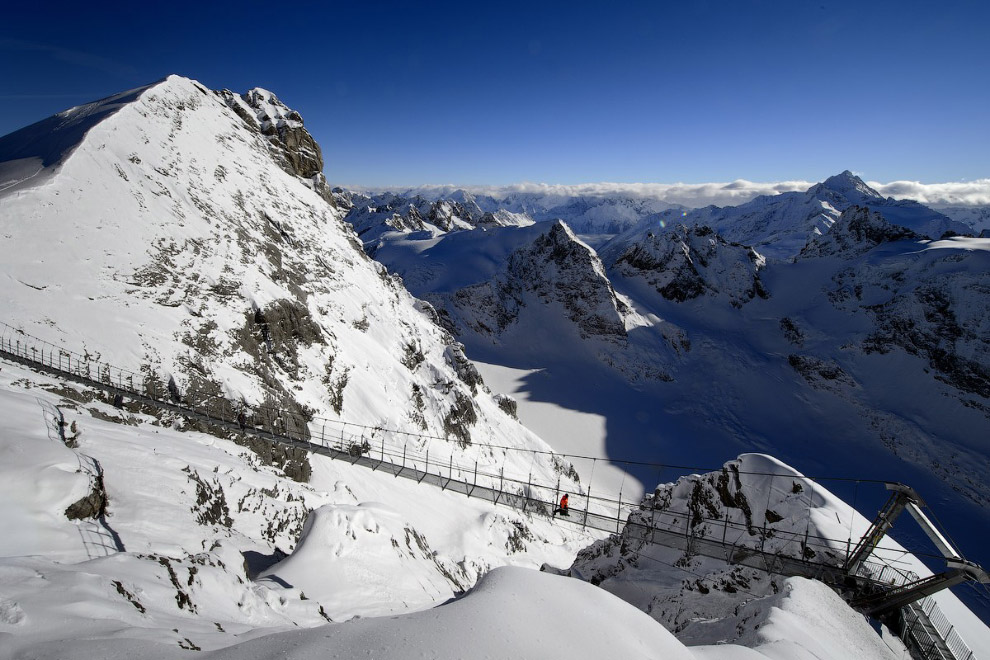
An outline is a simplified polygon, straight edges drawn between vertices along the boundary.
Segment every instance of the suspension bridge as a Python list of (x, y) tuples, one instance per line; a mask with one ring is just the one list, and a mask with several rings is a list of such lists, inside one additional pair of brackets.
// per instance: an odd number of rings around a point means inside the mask
[[(852, 605), (863, 613), (893, 623), (916, 657), (932, 660), (975, 660), (975, 656), (929, 596), (940, 590), (965, 581), (987, 583), (990, 579), (980, 566), (966, 560), (924, 514), (922, 498), (906, 485), (889, 483), (890, 497), (864, 536), (852, 547), (851, 540), (774, 530), (772, 548), (766, 548), (767, 533), (755, 534), (749, 524), (732, 521), (725, 510), (708, 516), (645, 505), (643, 496), (628, 501), (592, 494), (590, 486), (572, 495), (568, 516), (555, 518), (562, 523), (626, 537), (784, 576), (801, 576), (823, 581), (846, 595)], [(559, 478), (556, 484), (534, 482), (532, 474), (506, 474), (504, 466), (458, 464), (451, 453), (445, 460), (430, 460), (428, 441), (447, 438), (300, 415), (272, 407), (256, 406), (248, 413), (218, 396), (196, 404), (185, 401), (173, 382), (116, 367), (91, 356), (66, 350), (0, 322), (0, 358), (105, 392), (114, 405), (121, 406), (125, 397), (133, 402), (204, 424), (231, 436), (253, 437), (428, 485), (538, 516), (552, 517), (561, 491)], [(899, 514), (907, 510), (946, 559), (946, 571), (922, 578), (877, 556), (874, 551)], [(536, 450), (485, 445), (490, 449), (552, 455), (558, 462), (580, 457)], [(700, 535), (703, 524), (722, 529), (722, 535)]]

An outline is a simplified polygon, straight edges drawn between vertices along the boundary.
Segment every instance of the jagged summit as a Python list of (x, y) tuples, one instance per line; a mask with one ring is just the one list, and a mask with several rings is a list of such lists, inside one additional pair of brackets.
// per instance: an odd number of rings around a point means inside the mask
[[(885, 199), (880, 193), (870, 187), (859, 177), (850, 171), (846, 170), (841, 173), (828, 178), (819, 185), (823, 188), (841, 194), (850, 204), (862, 205), (881, 202)], [(819, 186), (813, 186), (808, 192), (816, 191)]]
[(259, 132), (267, 138), (272, 155), (283, 170), (306, 181), (308, 185), (329, 203), (337, 204), (323, 174), (324, 162), (321, 148), (305, 128), (301, 114), (281, 102), (272, 92), (261, 88), (255, 88), (240, 95), (225, 89), (217, 93), (251, 129)]
[(431, 302), (447, 310), (448, 325), (462, 333), (469, 331), (494, 338), (511, 329), (524, 337), (533, 331), (534, 311), (550, 304), (554, 310), (552, 323), (544, 319), (545, 325), (555, 325), (586, 338), (590, 337), (622, 342), (626, 336), (623, 317), (625, 305), (616, 295), (605, 273), (604, 267), (596, 253), (579, 239), (565, 223), (559, 221), (535, 225), (524, 232), (527, 239), (504, 257), (504, 262), (491, 279), (445, 293), (428, 296)]
[(273, 130), (285, 126), (296, 129), (303, 125), (303, 120), (298, 112), (291, 109), (279, 100), (275, 94), (260, 87), (256, 87), (242, 95), (243, 99), (253, 108), (257, 111), (258, 118), (261, 122), (261, 131), (267, 134)]
[(672, 231), (648, 232), (634, 241), (625, 241), (603, 252), (609, 256), (609, 264), (620, 276), (628, 278), (640, 278), (667, 300), (681, 302), (705, 295), (724, 298), (734, 307), (738, 307), (757, 296), (766, 297), (766, 293), (760, 281), (759, 271), (765, 266), (765, 259), (753, 249), (736, 244), (730, 244), (708, 227), (680, 225)]

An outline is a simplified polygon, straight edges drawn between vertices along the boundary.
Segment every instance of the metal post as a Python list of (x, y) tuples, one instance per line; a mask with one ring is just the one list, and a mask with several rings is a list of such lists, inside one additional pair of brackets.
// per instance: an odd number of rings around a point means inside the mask
[(593, 484), (589, 483), (588, 491), (586, 495), (586, 506), (582, 528), (583, 530), (586, 529), (590, 510), (590, 506), (591, 490), (592, 485)]
[(467, 493), (467, 497), (471, 497), (472, 494), (477, 485), (477, 474), (478, 464), (475, 460), (474, 479), (474, 483), (471, 489)]
[(727, 527), (729, 515), (727, 508), (723, 503), (723, 514), (724, 520), (723, 533), (723, 537), (722, 542), (724, 546), (726, 539)]
[[(651, 523), (651, 527), (650, 544), (654, 543), (656, 526), (655, 522), (656, 514), (657, 503), (656, 498), (656, 490), (655, 488), (652, 502)], [(657, 483), (660, 484), (660, 474), (658, 470), (658, 478)]]
[(503, 493), (504, 468), (504, 466), (500, 466), (500, 473), (499, 490), (494, 503), (497, 504)]

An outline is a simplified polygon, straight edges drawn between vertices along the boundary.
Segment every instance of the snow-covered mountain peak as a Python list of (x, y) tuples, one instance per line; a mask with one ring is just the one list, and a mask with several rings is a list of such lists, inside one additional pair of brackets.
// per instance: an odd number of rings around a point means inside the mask
[(613, 247), (603, 252), (612, 255), (610, 261), (617, 272), (624, 277), (643, 279), (665, 299), (680, 302), (706, 295), (726, 298), (733, 306), (738, 307), (757, 296), (766, 297), (766, 292), (760, 280), (759, 271), (766, 265), (764, 257), (751, 248), (728, 242), (708, 227), (680, 225), (669, 231), (649, 231), (632, 241), (624, 237), (621, 251)]
[(400, 274), (413, 293), (429, 301), (440, 311), (443, 324), (450, 331), (475, 337), (484, 342), (523, 346), (533, 344), (533, 335), (558, 337), (554, 351), (588, 339), (620, 344), (626, 339), (625, 315), (627, 307), (614, 291), (597, 254), (564, 223), (557, 221), (518, 227), (493, 227), (482, 230), (451, 232), (440, 236), (412, 235), (385, 241), (374, 255)]
[[(883, 201), (884, 197), (878, 192), (870, 187), (859, 177), (847, 170), (826, 180), (820, 185), (826, 189), (839, 193), (851, 204), (862, 205)], [(815, 189), (815, 186), (810, 191)]]
[(798, 255), (811, 237), (826, 234), (842, 212), (850, 206), (867, 207), (882, 214), (889, 222), (930, 238), (938, 238), (949, 231), (959, 234), (969, 234), (973, 228), (952, 220), (943, 214), (913, 201), (885, 198), (848, 170), (802, 192), (789, 192), (771, 196), (762, 196), (740, 206), (721, 208), (712, 206), (684, 213), (665, 212), (660, 217), (667, 221), (710, 226), (728, 240), (753, 247), (771, 260), (787, 260)]
[[(0, 192), (0, 258), (6, 290), (4, 321), (43, 339), (101, 356), (104, 361), (171, 380), (190, 403), (220, 396), (249, 411), (265, 404), (310, 417), (316, 415), (446, 436), (454, 418), (471, 422), (456, 425), (458, 442), (468, 444), (476, 432), (501, 445), (540, 441), (505, 414), (486, 390), (461, 381), (462, 365), (452, 363), (451, 337), (426, 317), (396, 279), (367, 257), (341, 214), (290, 168), (281, 167), (292, 146), (246, 122), (230, 93), (213, 93), (195, 81), (175, 76), (126, 96), (127, 104), (91, 123), (73, 151), (45, 186)], [(66, 248), (51, 250), (56, 235)]]

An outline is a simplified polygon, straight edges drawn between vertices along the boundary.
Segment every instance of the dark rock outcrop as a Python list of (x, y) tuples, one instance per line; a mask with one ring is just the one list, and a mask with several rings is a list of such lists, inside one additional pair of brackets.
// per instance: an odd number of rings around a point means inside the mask
[(831, 229), (823, 235), (813, 237), (800, 252), (800, 258), (807, 258), (831, 256), (840, 256), (848, 258), (860, 255), (883, 243), (904, 240), (918, 240), (922, 237), (909, 229), (889, 222), (880, 213), (864, 207), (854, 206), (843, 212)]
[(95, 519), (105, 515), (108, 502), (105, 490), (102, 476), (96, 476), (91, 492), (68, 507), (65, 512), (65, 516), (71, 520)]
[(666, 299), (676, 302), (683, 302), (705, 295), (726, 297), (733, 306), (738, 307), (757, 296), (766, 298), (767, 294), (760, 279), (760, 272), (765, 262), (762, 256), (751, 248), (728, 242), (707, 226), (692, 227), (680, 226), (675, 229), (656, 233), (647, 232), (643, 238), (630, 244), (614, 261), (614, 269), (625, 277), (640, 277)]
[(305, 127), (301, 115), (283, 104), (272, 92), (257, 87), (240, 96), (229, 90), (223, 90), (218, 93), (232, 110), (251, 128), (266, 137), (272, 157), (283, 170), (301, 179), (332, 206), (336, 206), (336, 199), (323, 174), (324, 162), (321, 148)]

